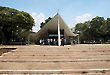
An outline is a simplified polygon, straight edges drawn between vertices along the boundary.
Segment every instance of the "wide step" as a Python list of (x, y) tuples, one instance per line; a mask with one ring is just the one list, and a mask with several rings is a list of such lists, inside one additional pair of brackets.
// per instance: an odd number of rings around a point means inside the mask
[(0, 57), (0, 74), (10, 74), (8, 75), (15, 74), (35, 74), (35, 75), (42, 74), (48, 74), (46, 75), (52, 74), (56, 74), (79, 75), (110, 75), (110, 45), (108, 44), (104, 45), (105, 44), (101, 45), (83, 45), (67, 46), (63, 46), (59, 47), (55, 46), (37, 46), (33, 45), (21, 46), (13, 46), (18, 49), (15, 50), (4, 54)]

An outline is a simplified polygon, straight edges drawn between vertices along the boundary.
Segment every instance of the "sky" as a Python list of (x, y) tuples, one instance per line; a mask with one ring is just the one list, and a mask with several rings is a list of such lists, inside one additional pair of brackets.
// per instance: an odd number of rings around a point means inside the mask
[(40, 29), (40, 23), (45, 21), (45, 19), (49, 18), (47, 17), (52, 17), (56, 14), (58, 9), (59, 9), (59, 13), (63, 19), (70, 28), (75, 27), (75, 24), (80, 23), (82, 23), (86, 21), (90, 20), (96, 16), (100, 16), (106, 18), (110, 17), (110, 0), (0, 0), (0, 6), (13, 8), (30, 13), (31, 15), (34, 19), (36, 24), (35, 25), (33, 28), (33, 31), (36, 32)]

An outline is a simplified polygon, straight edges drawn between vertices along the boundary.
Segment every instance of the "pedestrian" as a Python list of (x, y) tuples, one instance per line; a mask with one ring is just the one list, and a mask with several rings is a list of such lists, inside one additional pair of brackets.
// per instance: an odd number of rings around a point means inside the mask
[(66, 45), (66, 38), (64, 38), (64, 45)]
[(64, 38), (62, 38), (61, 41), (61, 45), (65, 46), (64, 45)]
[(40, 38), (39, 42), (40, 46), (42, 44), (42, 40)]
[(50, 45), (50, 39), (46, 40), (48, 41), (48, 45)]

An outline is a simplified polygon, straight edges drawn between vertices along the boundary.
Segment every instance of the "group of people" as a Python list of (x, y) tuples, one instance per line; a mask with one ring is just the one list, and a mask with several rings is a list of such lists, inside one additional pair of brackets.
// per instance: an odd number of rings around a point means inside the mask
[[(39, 42), (40, 45), (58, 45), (58, 39), (53, 38), (55, 39), (50, 38), (52, 39), (41, 39)], [(66, 39), (65, 38), (61, 38), (60, 41), (61, 41), (61, 45), (64, 45), (62, 46), (66, 45)]]

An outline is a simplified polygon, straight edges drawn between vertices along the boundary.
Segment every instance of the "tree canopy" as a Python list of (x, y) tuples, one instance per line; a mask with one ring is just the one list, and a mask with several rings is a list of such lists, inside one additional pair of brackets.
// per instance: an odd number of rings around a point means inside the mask
[(25, 40), (28, 34), (27, 33), (32, 30), (32, 28), (35, 24), (34, 19), (30, 16), (31, 15), (26, 12), (17, 10), (12, 8), (4, 7), (0, 7), (0, 43), (7, 43), (16, 41)]
[(103, 19), (105, 18), (103, 17), (96, 16), (96, 17), (91, 20), (92, 21), (87, 21), (83, 23), (80, 23), (76, 24), (75, 28), (75, 32), (78, 33), (79, 31), (80, 39), (81, 44), (82, 43), (86, 42), (87, 44), (87, 42), (90, 43), (90, 42), (94, 43), (105, 42), (109, 42), (110, 40), (110, 18), (107, 18), (107, 20)]
[(46, 21), (39, 24), (41, 25), (40, 28), (41, 28), (49, 22), (52, 18), (50, 16), (49, 18), (45, 20)]

